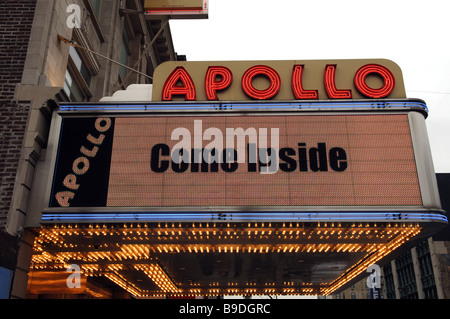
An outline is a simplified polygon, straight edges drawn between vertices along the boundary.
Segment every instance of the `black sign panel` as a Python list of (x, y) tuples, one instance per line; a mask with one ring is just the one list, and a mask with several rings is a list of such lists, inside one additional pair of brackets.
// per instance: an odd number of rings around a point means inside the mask
[(54, 179), (53, 181), (52, 194), (49, 205), (51, 207), (66, 207), (70, 206), (77, 207), (102, 207), (106, 206), (107, 198), (114, 128), (115, 118), (63, 118)]

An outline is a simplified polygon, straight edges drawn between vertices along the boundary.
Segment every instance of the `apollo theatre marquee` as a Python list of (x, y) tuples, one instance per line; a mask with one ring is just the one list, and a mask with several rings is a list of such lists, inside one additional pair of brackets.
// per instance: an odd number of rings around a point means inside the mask
[[(428, 111), (424, 100), (406, 98), (401, 71), (395, 63), (387, 60), (316, 60), (312, 61), (165, 62), (155, 70), (151, 101), (65, 104), (54, 114), (44, 170), (47, 174), (37, 201), (40, 218), (33, 262), (34, 273), (56, 271), (61, 263), (79, 264), (89, 283), (102, 276), (137, 297), (164, 296), (286, 294), (328, 294), (338, 291), (363, 275), (371, 264), (381, 264), (390, 253), (446, 224), (447, 219), (440, 205), (425, 124)], [(108, 297), (107, 288), (96, 293)], [(94, 290), (86, 283), (83, 293)]]

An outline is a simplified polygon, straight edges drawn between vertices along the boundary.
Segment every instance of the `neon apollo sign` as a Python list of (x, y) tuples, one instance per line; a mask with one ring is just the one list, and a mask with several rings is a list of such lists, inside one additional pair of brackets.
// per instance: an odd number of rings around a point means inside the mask
[[(354, 85), (358, 92), (367, 98), (377, 99), (388, 97), (394, 89), (395, 85), (395, 78), (392, 72), (386, 67), (382, 65), (373, 63), (369, 63), (360, 67), (354, 75), (353, 79)], [(255, 65), (248, 68), (243, 74), (241, 80), (241, 89), (248, 98), (256, 100), (266, 100), (274, 98), (280, 91), (282, 83), (279, 73), (272, 67), (265, 65)], [(184, 96), (186, 101), (193, 101), (197, 100), (197, 88), (189, 72), (182, 66), (176, 66), (167, 78), (162, 88), (161, 101), (172, 101), (175, 96)], [(207, 100), (213, 101), (218, 99), (218, 92), (228, 89), (231, 85), (233, 81), (233, 73), (227, 66), (209, 66), (206, 71), (204, 79), (204, 88)], [(303, 82), (303, 74), (307, 67), (303, 64), (294, 64), (292, 68), (291, 79), (291, 89), (296, 100), (315, 100), (319, 99), (319, 89), (305, 89)], [(352, 89), (338, 89), (336, 83), (336, 64), (326, 64), (323, 73), (323, 82), (324, 88), (329, 99), (353, 99)], [(370, 87), (366, 82), (368, 75), (375, 75), (379, 77), (383, 80), (383, 86), (376, 88)], [(256, 88), (253, 84), (255, 77), (265, 77), (270, 84), (264, 89)]]

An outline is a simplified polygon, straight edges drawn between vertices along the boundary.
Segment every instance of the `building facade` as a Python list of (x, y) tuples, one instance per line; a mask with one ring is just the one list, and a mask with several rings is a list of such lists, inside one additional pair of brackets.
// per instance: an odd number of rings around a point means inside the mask
[[(1, 297), (16, 298), (65, 297), (66, 280), (65, 264), (77, 253), (85, 273), (82, 297), (122, 298), (175, 295), (272, 294), (327, 294), (360, 275), (371, 260), (380, 260), (421, 231), (421, 214), (410, 217), (414, 222), (398, 220), (403, 211), (377, 223), (356, 212), (321, 212), (324, 219), (312, 219), (308, 212), (296, 211), (297, 220), (279, 213), (273, 222), (253, 218), (269, 218), (262, 213), (231, 211), (244, 219), (227, 220), (228, 215), (216, 207), (212, 218), (188, 216), (185, 222), (138, 222), (110, 223), (104, 219), (99, 223), (78, 225), (73, 221), (39, 228), (42, 210), (36, 214), (35, 197), (42, 195), (44, 168), (56, 149), (49, 151), (56, 115), (67, 102), (85, 103), (103, 101), (125, 89), (132, 91), (131, 84), (152, 85), (155, 68), (164, 62), (185, 60), (175, 53), (167, 16), (144, 16), (146, 0), (7, 0), (2, 3), (0, 43), (0, 138), (2, 155), (0, 161), (0, 275), (2, 280)], [(246, 79), (239, 94), (228, 88), (232, 83), (229, 68), (207, 68), (215, 72), (209, 78), (210, 91), (229, 92), (237, 100), (271, 99), (276, 94), (282, 100), (303, 99), (305, 94), (322, 100), (348, 98), (350, 90), (337, 90), (335, 81), (336, 61), (316, 61), (308, 66), (318, 78), (306, 83), (321, 90), (303, 90), (302, 85), (303, 65), (295, 65), (292, 60), (265, 66), (236, 63), (235, 79)], [(390, 284), (385, 294), (396, 298), (446, 296), (445, 288), (433, 283), (438, 276), (433, 267), (438, 263), (443, 265), (449, 259), (438, 257), (446, 248), (429, 241), (394, 262), (394, 269), (384, 268), (384, 280)], [(405, 98), (402, 77), (397, 75), (395, 86), (390, 70), (396, 67), (389, 62), (385, 68), (370, 61), (349, 62), (339, 61), (339, 70), (348, 68), (348, 83), (337, 87), (352, 87), (356, 99)], [(172, 102), (172, 95), (188, 95), (193, 92), (185, 85), (190, 78), (184, 68), (166, 63), (169, 81), (162, 77), (159, 89), (165, 88), (169, 98), (162, 101), (147, 98), (152, 94), (135, 95), (137, 100), (159, 103)], [(444, 220), (435, 202), (433, 181), (428, 180), (431, 191), (423, 204), (415, 174), (411, 181), (415, 195), (412, 203), (427, 214), (434, 212), (437, 220)], [(325, 147), (323, 132), (314, 133), (316, 146), (309, 150), (317, 163), (310, 167), (311, 173), (328, 170), (319, 158)], [(346, 154), (342, 148), (334, 147), (330, 156), (330, 172), (338, 174), (347, 169)], [(405, 113), (391, 121), (402, 121), (404, 130), (409, 129), (409, 121), (417, 121), (423, 134), (424, 114), (410, 114), (401, 106), (398, 111)], [(205, 75), (195, 63), (191, 65), (197, 88), (204, 87)], [(368, 296), (363, 286), (358, 284), (345, 298)], [(267, 78), (278, 85), (264, 89), (254, 87), (253, 79), (263, 81)], [(282, 86), (277, 76), (277, 67), (286, 71), (282, 76), (292, 80), (292, 87)], [(361, 108), (377, 116), (392, 116), (372, 108), (370, 101)], [(381, 214), (385, 219), (385, 210), (372, 212), (373, 202), (368, 203), (362, 192), (362, 202), (370, 208), (368, 214)], [(427, 143), (422, 143), (424, 165), (420, 174), (427, 172)], [(92, 120), (107, 131), (112, 119)], [(378, 73), (371, 85), (380, 89), (371, 89), (365, 81), (369, 73)], [(319, 202), (327, 197), (327, 189), (310, 197)], [(402, 206), (410, 206), (400, 190), (396, 196)], [(134, 197), (129, 207), (154, 207), (146, 202), (137, 205)], [(64, 175), (62, 186), (78, 187)], [(426, 109), (425, 103), (408, 100), (417, 108)], [(298, 141), (299, 153), (306, 154), (305, 144)], [(377, 204), (382, 205), (385, 195), (380, 191)], [(308, 171), (302, 164), (299, 154), (299, 172)], [(424, 274), (420, 279), (413, 272), (422, 269)], [(136, 132), (132, 123), (136, 117), (131, 116), (130, 132)], [(375, 183), (384, 183), (369, 174), (369, 179)], [(162, 95), (154, 85), (153, 97)], [(356, 139), (360, 132), (356, 128), (351, 135)], [(128, 207), (123, 208), (125, 217), (129, 219)], [(253, 199), (251, 192), (241, 203)], [(149, 200), (145, 191), (140, 199)], [(257, 171), (249, 165), (247, 173)], [(204, 1), (195, 1), (203, 9)], [(73, 148), (78, 152), (81, 148), (77, 143)], [(385, 133), (381, 126), (377, 126), (378, 132)], [(238, 187), (234, 199), (241, 195)], [(261, 191), (259, 201), (267, 195)], [(33, 252), (35, 261), (30, 272)], [(77, 296), (75, 290), (66, 295)], [(132, 193), (120, 190), (119, 195)], [(191, 172), (201, 173), (193, 166)], [(60, 287), (51, 286), (59, 280)], [(408, 152), (412, 152), (412, 145), (408, 144)], [(154, 120), (147, 127), (156, 126)], [(342, 258), (349, 253), (353, 258)]]
[(45, 157), (52, 111), (59, 102), (94, 102), (105, 96), (112, 95), (115, 91), (126, 88), (130, 83), (151, 84), (154, 69), (162, 62), (179, 58), (174, 51), (168, 19), (163, 17), (152, 20), (144, 18), (143, 0), (4, 0), (0, 13), (0, 116), (1, 120), (0, 133), (0, 197), (0, 266), (2, 270), (2, 278), (7, 282), (1, 294), (15, 299), (25, 297), (27, 274), (30, 263), (33, 234), (25, 230), (29, 202), (36, 164)]

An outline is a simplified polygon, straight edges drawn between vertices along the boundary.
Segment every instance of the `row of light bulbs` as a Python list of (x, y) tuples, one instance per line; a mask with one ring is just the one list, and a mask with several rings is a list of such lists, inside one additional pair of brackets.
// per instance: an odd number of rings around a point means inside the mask
[(369, 244), (353, 243), (329, 244), (278, 244), (270, 245), (266, 244), (262, 245), (203, 245), (199, 244), (177, 245), (171, 245), (129, 244), (119, 246), (120, 250), (114, 249), (107, 251), (67, 252), (52, 252), (37, 250), (31, 259), (34, 264), (43, 264), (55, 262), (58, 259), (66, 262), (70, 261), (74, 263), (93, 262), (107, 261), (112, 263), (130, 260), (148, 260), (153, 254), (170, 253), (193, 253), (197, 254), (218, 253), (252, 253), (256, 254), (261, 253), (318, 253), (341, 252), (357, 253), (358, 252), (366, 252), (370, 253), (380, 249), (387, 244), (375, 243)]
[[(177, 236), (189, 235), (198, 236), (222, 236), (226, 235), (230, 236), (249, 235), (275, 235), (279, 236), (296, 235), (308, 236), (327, 235), (333, 235), (337, 234), (342, 236), (357, 235), (368, 235), (372, 233), (376, 234), (379, 230), (376, 224), (354, 224), (344, 227), (339, 223), (324, 223), (323, 226), (306, 227), (298, 223), (295, 225), (283, 223), (283, 228), (272, 227), (272, 223), (256, 223), (253, 225), (249, 222), (246, 228), (245, 226), (234, 227), (229, 224), (226, 228), (216, 226), (215, 223), (211, 228), (207, 222), (205, 226), (192, 224), (192, 226), (186, 225), (175, 226), (175, 224), (163, 226), (158, 225), (158, 228), (148, 228), (139, 224), (135, 227), (129, 227), (125, 223), (123, 227), (107, 227), (105, 224), (100, 227), (99, 225), (87, 227), (81, 227), (61, 225), (41, 229), (38, 241), (57, 243), (64, 242), (64, 237), (79, 236), (85, 237), (90, 236), (164, 236), (159, 239), (165, 239), (168, 235)], [(392, 227), (396, 228), (409, 227), (411, 224), (386, 224), (386, 229)]]
[[(76, 251), (77, 243), (66, 243), (70, 236), (106, 236), (124, 231), (129, 235), (150, 232), (142, 227), (125, 227), (120, 230), (94, 226), (78, 228), (71, 226), (48, 228), (42, 228), (40, 234), (36, 238), (32, 263), (35, 269), (63, 269), (69, 262), (78, 261), (86, 275), (95, 275), (100, 273), (133, 295), (141, 297), (155, 296), (160, 294), (142, 290), (125, 279), (119, 272), (124, 269), (123, 261), (132, 260), (136, 261), (145, 260), (151, 260), (153, 254), (170, 253), (265, 253), (274, 252), (295, 253), (299, 252), (310, 253), (344, 252), (357, 253), (365, 252), (366, 256), (351, 270), (345, 273), (328, 286), (320, 288), (320, 293), (327, 295), (338, 289), (365, 271), (369, 265), (375, 263), (419, 233), (421, 229), (418, 225), (399, 224), (377, 229), (372, 225), (354, 225), (348, 228), (332, 228), (341, 226), (334, 225), (309, 230), (291, 229), (276, 230), (264, 228), (264, 223), (246, 225), (260, 228), (245, 231), (252, 236), (265, 236), (277, 231), (277, 236), (290, 236), (294, 235), (309, 236), (349, 236), (372, 235), (378, 238), (387, 238), (389, 241), (367, 244), (360, 243), (286, 244), (239, 245), (225, 244), (123, 244), (111, 243), (102, 245), (102, 251), (91, 250), (86, 252)], [(264, 288), (230, 288), (222, 289), (218, 287), (205, 290), (198, 288), (180, 289), (170, 278), (159, 265), (155, 263), (135, 264), (134, 269), (142, 271), (161, 289), (161, 296), (166, 294), (179, 295), (201, 295), (278, 293), (291, 294), (312, 294), (317, 293), (317, 288), (294, 287), (287, 284), (282, 290), (270, 287)], [(201, 236), (215, 230), (207, 229), (207, 225), (193, 224), (194, 229), (184, 230), (193, 236)], [(159, 230), (151, 230), (157, 237), (166, 234), (175, 236), (182, 230), (168, 230), (166, 225)], [(49, 243), (61, 248), (69, 246), (71, 251), (58, 250), (52, 251), (45, 248)], [(227, 230), (219, 230), (229, 236), (237, 232), (231, 227)], [(98, 262), (107, 262), (107, 266), (100, 267)]]
[(350, 271), (342, 275), (338, 278), (327, 288), (323, 289), (323, 294), (327, 295), (332, 293), (336, 290), (343, 286), (367, 270), (370, 265), (375, 264), (380, 260), (391, 252), (399, 247), (412, 238), (420, 233), (421, 229), (419, 228), (411, 228), (405, 230), (398, 236), (387, 245), (382, 246), (367, 258), (363, 258), (361, 262), (355, 267)]

